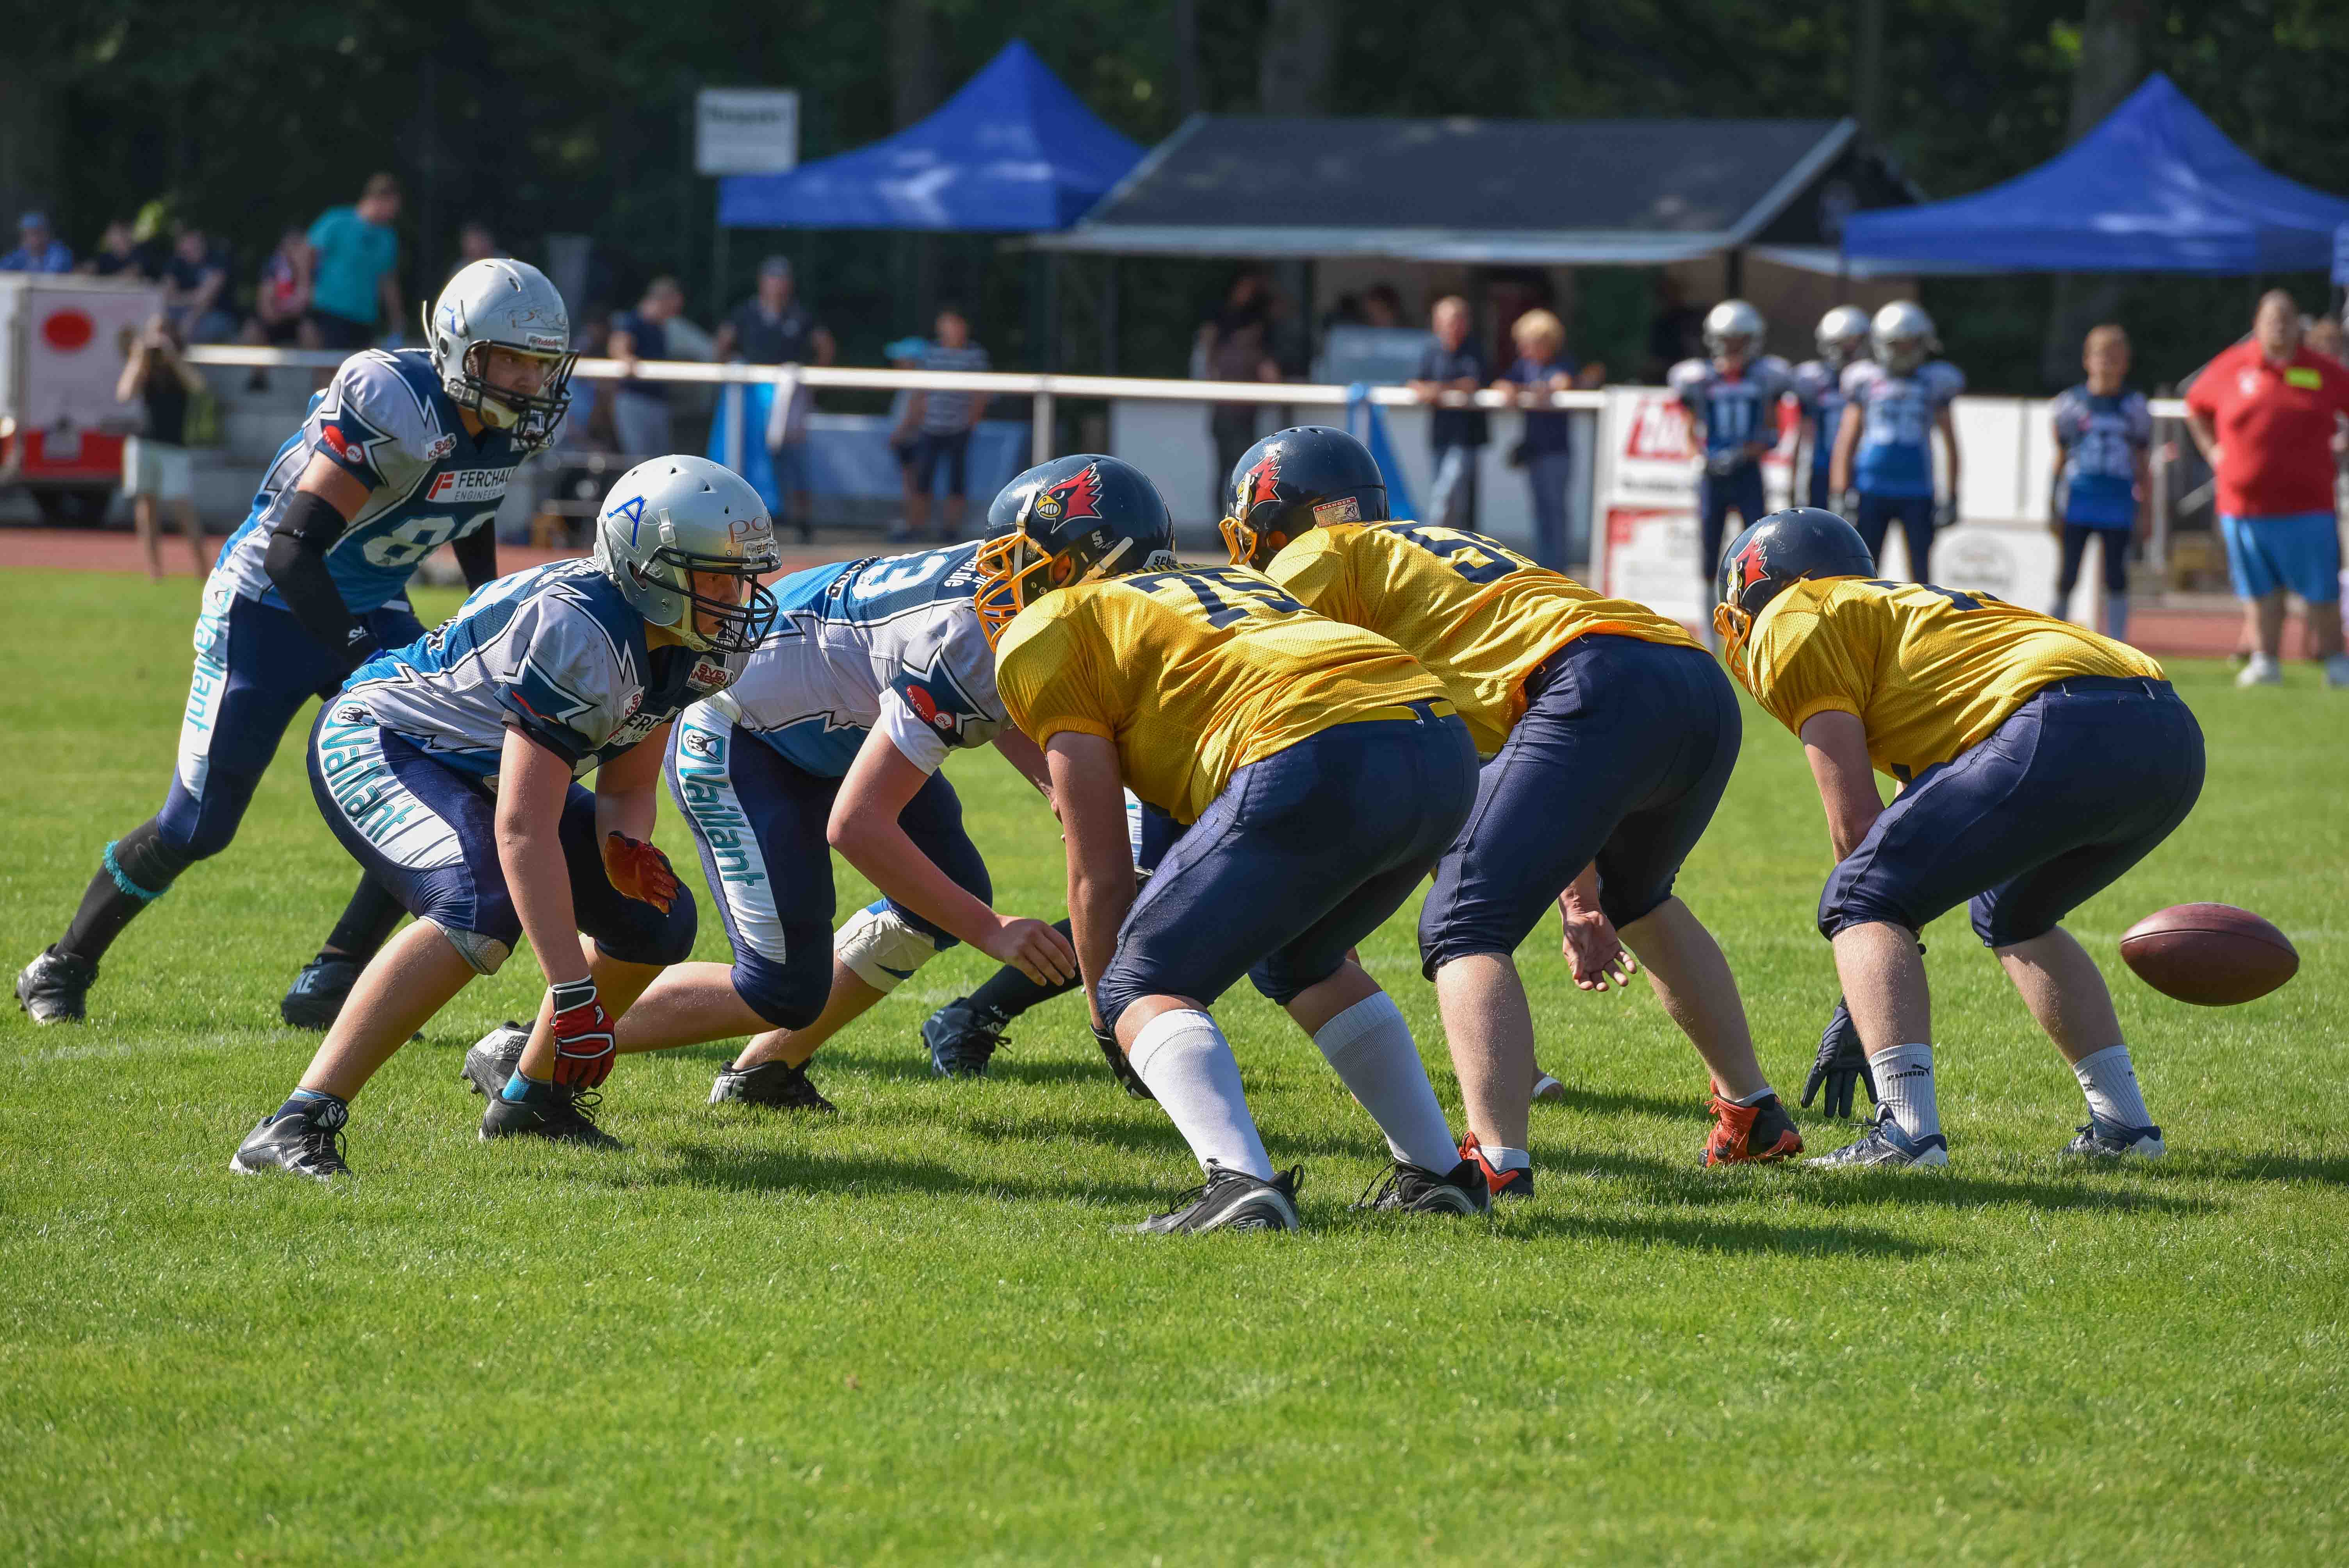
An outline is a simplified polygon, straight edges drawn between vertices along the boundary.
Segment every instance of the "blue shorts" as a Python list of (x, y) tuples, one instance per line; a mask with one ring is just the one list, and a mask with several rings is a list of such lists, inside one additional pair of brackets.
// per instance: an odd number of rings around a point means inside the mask
[(1340, 968), (1348, 953), (1399, 910), (1457, 833), (1475, 799), (1477, 760), (1464, 723), (1418, 702), (1419, 718), (1337, 724), (1237, 771), (1200, 819), (1174, 843), (1132, 905), (1097, 988), (1103, 1018), (1112, 1026), (1133, 1002), (1151, 995), (1183, 996), (1207, 1006), (1245, 975), (1274, 1003), (1284, 1005)]
[[(342, 662), (315, 641), (289, 611), (234, 594), (222, 608), (208, 607), (197, 624), (195, 667), (181, 731), (177, 768), (157, 824), (165, 840), (191, 861), (215, 855), (227, 846), (294, 717), (311, 697), (330, 698), (341, 689)], [(357, 617), (386, 649), (404, 646), (422, 636), (422, 627), (403, 599)]]
[(1423, 971), (1431, 977), (1446, 963), (1476, 954), (1513, 954), (1584, 867), (1598, 864), (1600, 908), (1619, 929), (1651, 913), (1671, 895), (1678, 871), (1714, 815), (1734, 768), (1742, 736), (1742, 717), (1727, 677), (1712, 656), (1697, 649), (1616, 635), (1587, 635), (1567, 645), (1527, 677), (1527, 708), (1497, 754), (1481, 770), (1476, 803), (1462, 833), (1443, 858), (1419, 922)]
[(1974, 932), (1985, 944), (2000, 948), (2040, 936), (2147, 855), (2184, 820), (2199, 796), (2204, 775), (2204, 738), (2190, 711), (2164, 681), (2082, 676), (2041, 688), (1983, 740), (1949, 763), (1927, 769), (1908, 785), (1829, 877), (1819, 905), (1818, 929), (1830, 938), (1846, 926), (1880, 921), (1915, 931), (1969, 899)]
[[(355, 859), (411, 913), (440, 927), (479, 973), (494, 974), (519, 940), (523, 929), (500, 862), (495, 834), (496, 799), (481, 779), (453, 769), (381, 726), (357, 704), (333, 701), (323, 707), (312, 731), (307, 760), (314, 796), (328, 826)], [(664, 966), (689, 957), (697, 929), (697, 911), (690, 891), (681, 886), (667, 913), (615, 889), (605, 869), (592, 791), (574, 783), (569, 789), (558, 828), (574, 903), (574, 925), (614, 960)]]
[[(734, 985), (745, 1003), (778, 1027), (802, 1027), (820, 1013), (830, 992), (836, 898), (826, 825), (843, 780), (809, 772), (706, 705), (697, 703), (680, 717), (673, 732), (666, 768), (670, 789), (695, 838), (705, 872), (735, 954)], [(916, 846), (959, 886), (983, 902), (992, 902), (991, 882), (983, 859), (965, 830), (959, 799), (943, 774), (933, 774), (904, 809), (897, 820)], [(909, 909), (885, 899), (882, 903), (943, 952), (957, 940)]]
[(2311, 604), (2330, 604), (2339, 602), (2342, 557), (2335, 515), (2330, 510), (2300, 513), (2247, 517), (2221, 514), (2220, 522), (2233, 589), (2240, 598), (2261, 598), (2288, 590)]
[(1912, 581), (1927, 582), (1931, 545), (1935, 531), (1935, 501), (1931, 496), (1892, 496), (1860, 493), (1852, 521), (1876, 564), (1879, 577), (1884, 573), (1883, 548), (1890, 525), (1896, 521), (1901, 526), (1908, 552)]
[(1697, 486), (1703, 575), (1709, 583), (1718, 570), (1721, 553), (1727, 536), (1726, 515), (1733, 511), (1738, 512), (1742, 525), (1749, 526), (1767, 513), (1763, 475), (1758, 463), (1747, 463), (1725, 475), (1704, 474)]

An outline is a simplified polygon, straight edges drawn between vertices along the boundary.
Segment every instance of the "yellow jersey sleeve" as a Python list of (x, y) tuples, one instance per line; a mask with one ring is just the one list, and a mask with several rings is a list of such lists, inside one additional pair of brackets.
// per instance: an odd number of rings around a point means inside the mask
[(2160, 665), (2136, 650), (2054, 617), (1997, 599), (1930, 585), (1852, 579), (1796, 583), (1766, 607), (1748, 643), (1741, 675), (1761, 706), (1796, 733), (1812, 715), (1833, 709), (1854, 712), (1866, 727), (1871, 761), (1878, 770), (1905, 782), (1929, 768), (1952, 759), (1986, 738), (2040, 687), (2074, 676), (2163, 678)]
[(1313, 528), (1299, 535), (1269, 563), (1267, 573), (1319, 613), (1346, 621), (1397, 643), (1444, 684), (1483, 755), (1496, 752), (1525, 711), (1525, 679), (1557, 650), (1580, 636), (1604, 633), (1691, 647), (1698, 645), (1679, 624), (1635, 603), (1606, 598), (1489, 539), (1463, 530), (1405, 521)]
[(1010, 716), (1039, 745), (1065, 731), (1103, 735), (1117, 747), (1124, 782), (1139, 798), (1186, 823), (1196, 820), (1237, 770), (1332, 725), (1398, 710), (1404, 703), (1445, 696), (1442, 685), (1391, 641), (1315, 614), (1267, 577), (1241, 567), (1216, 567), (1136, 574), (1052, 591), (1020, 613), (998, 648), (998, 685)]

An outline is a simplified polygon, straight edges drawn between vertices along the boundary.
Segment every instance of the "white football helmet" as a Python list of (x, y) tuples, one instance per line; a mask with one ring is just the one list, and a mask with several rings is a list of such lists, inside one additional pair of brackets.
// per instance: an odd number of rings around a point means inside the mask
[(1875, 359), (1894, 375), (1908, 375), (1921, 366), (1940, 346), (1930, 315), (1914, 301), (1897, 301), (1881, 307), (1872, 320), (1871, 339)]
[(1702, 328), (1703, 341), (1709, 354), (1716, 357), (1733, 352), (1750, 363), (1761, 354), (1767, 325), (1757, 308), (1740, 298), (1720, 302), (1708, 312)]
[[(776, 601), (757, 578), (781, 566), (773, 529), (765, 503), (750, 485), (726, 467), (698, 456), (678, 454), (648, 460), (624, 473), (609, 490), (595, 522), (595, 561), (648, 624), (667, 628), (695, 650), (728, 654), (748, 651), (764, 638), (777, 613)], [(730, 576), (741, 584), (739, 598), (724, 601), (696, 591), (694, 573)], [(705, 614), (716, 623), (706, 631), (700, 624)]]
[(1838, 370), (1860, 357), (1866, 350), (1871, 325), (1868, 314), (1857, 305), (1842, 304), (1832, 308), (1821, 318), (1815, 332), (1817, 356), (1830, 367)]
[[(525, 263), (502, 258), (476, 261), (459, 270), (423, 315), (424, 341), (448, 397), (489, 426), (508, 430), (525, 450), (536, 451), (549, 443), (569, 403), (568, 382), (576, 356), (572, 350), (567, 310), (560, 294), (541, 271)], [(484, 378), (486, 355), (492, 346), (543, 362), (546, 374), (534, 396), (492, 387)]]

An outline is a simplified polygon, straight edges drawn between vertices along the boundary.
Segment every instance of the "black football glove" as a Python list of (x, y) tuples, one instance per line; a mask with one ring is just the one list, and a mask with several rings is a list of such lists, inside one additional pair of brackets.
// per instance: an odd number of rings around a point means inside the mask
[(1821, 1109), (1830, 1117), (1847, 1118), (1852, 1114), (1855, 1081), (1865, 1083), (1871, 1107), (1878, 1102), (1878, 1095), (1858, 1032), (1840, 995), (1822, 1038), (1798, 1105), (1807, 1110), (1824, 1085), (1826, 1096)]
[(1129, 1096), (1137, 1099), (1154, 1100), (1155, 1097), (1136, 1073), (1112, 1032), (1095, 1026), (1092, 1031), (1097, 1043), (1112, 1073)]

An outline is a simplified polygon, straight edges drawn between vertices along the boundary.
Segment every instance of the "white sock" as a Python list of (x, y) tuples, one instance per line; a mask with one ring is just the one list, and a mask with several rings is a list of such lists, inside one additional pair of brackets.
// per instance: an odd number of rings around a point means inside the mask
[(2096, 1052), (2072, 1065), (2093, 1117), (2106, 1123), (2133, 1128), (2152, 1126), (2151, 1119), (2143, 1100), (2127, 1046), (2122, 1044)]
[(1873, 1055), (1868, 1059), (1879, 1099), (1903, 1133), (1915, 1140), (1941, 1132), (1937, 1106), (1930, 1045), (1909, 1043)]
[(1142, 1026), (1130, 1055), (1131, 1065), (1157, 1099), (1204, 1168), (1209, 1161), (1268, 1181), (1275, 1173), (1246, 1101), (1236, 1058), (1213, 1018), (1204, 1011), (1184, 1009), (1162, 1013)]
[(1503, 1172), (1520, 1170), (1531, 1170), (1532, 1166), (1529, 1151), (1526, 1150), (1480, 1145), (1478, 1150), (1486, 1164), (1493, 1170)]
[(1314, 1037), (1314, 1042), (1347, 1087), (1381, 1130), (1395, 1158), (1439, 1172), (1449, 1172), (1459, 1161), (1458, 1150), (1407, 1025), (1391, 996), (1380, 990), (1330, 1019)]
[(1774, 1088), (1765, 1081), (1764, 1087), (1749, 1096), (1735, 1099), (1730, 1102), (1741, 1108), (1751, 1108), (1774, 1096), (1775, 1092)]

